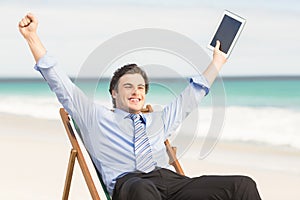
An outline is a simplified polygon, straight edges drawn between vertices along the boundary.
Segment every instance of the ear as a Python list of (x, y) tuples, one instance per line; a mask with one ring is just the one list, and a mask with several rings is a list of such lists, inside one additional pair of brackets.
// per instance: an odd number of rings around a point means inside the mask
[(112, 96), (115, 100), (117, 92), (116, 90), (112, 90)]

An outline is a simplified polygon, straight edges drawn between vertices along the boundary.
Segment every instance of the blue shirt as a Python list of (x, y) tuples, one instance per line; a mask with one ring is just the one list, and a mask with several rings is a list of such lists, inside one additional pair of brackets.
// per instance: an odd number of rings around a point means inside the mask
[[(35, 65), (35, 69), (39, 71), (45, 79), (52, 90), (56, 95), (61, 104), (76, 122), (82, 133), (82, 140), (94, 163), (101, 176), (111, 196), (117, 179), (118, 178), (136, 170), (133, 139), (134, 130), (133, 123), (129, 116), (129, 113), (119, 109), (112, 110), (96, 103), (90, 100), (68, 77), (57, 65), (57, 61), (46, 53)], [(169, 167), (164, 141), (173, 133), (177, 130), (183, 120), (196, 108), (201, 100), (209, 91), (207, 83), (204, 77), (200, 76), (191, 79), (190, 83), (180, 95), (160, 111), (141, 115), (146, 124), (146, 129), (153, 153), (153, 157), (157, 167), (165, 168)]]

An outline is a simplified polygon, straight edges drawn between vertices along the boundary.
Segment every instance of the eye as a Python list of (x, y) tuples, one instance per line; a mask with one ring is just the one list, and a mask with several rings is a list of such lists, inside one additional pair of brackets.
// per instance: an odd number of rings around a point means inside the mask
[(145, 86), (138, 86), (139, 91), (140, 90), (144, 90), (145, 88)]
[(126, 84), (125, 83), (124, 88), (129, 89), (131, 89), (133, 86), (130, 84)]

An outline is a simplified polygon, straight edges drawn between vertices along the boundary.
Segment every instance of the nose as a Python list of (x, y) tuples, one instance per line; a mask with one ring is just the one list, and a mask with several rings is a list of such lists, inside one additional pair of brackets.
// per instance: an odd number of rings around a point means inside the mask
[(138, 94), (139, 92), (138, 87), (133, 87), (132, 91), (133, 89), (132, 93), (134, 94)]

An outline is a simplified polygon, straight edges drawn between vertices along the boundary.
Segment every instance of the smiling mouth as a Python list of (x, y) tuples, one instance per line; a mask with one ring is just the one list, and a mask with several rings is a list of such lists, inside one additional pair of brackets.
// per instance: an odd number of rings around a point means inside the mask
[(129, 98), (129, 101), (135, 103), (140, 102), (142, 100), (139, 98)]

